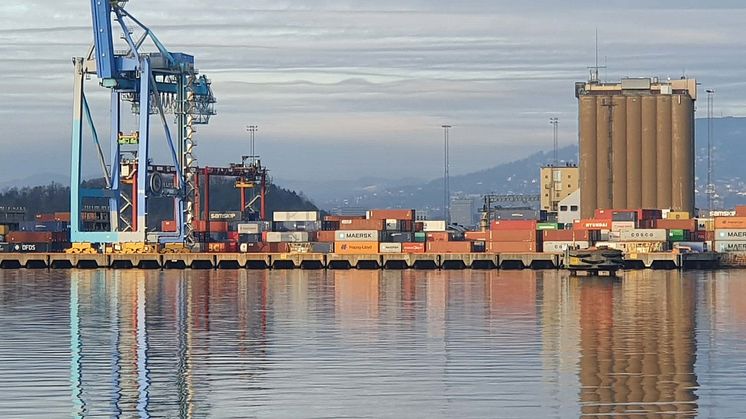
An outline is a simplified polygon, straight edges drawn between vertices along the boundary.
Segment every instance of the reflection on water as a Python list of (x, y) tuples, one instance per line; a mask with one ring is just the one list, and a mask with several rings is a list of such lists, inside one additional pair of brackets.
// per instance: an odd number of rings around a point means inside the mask
[(620, 281), (606, 278), (571, 278), (557, 271), (104, 271), (0, 271), (0, 417), (39, 416), (218, 417), (539, 417), (662, 416), (745, 417), (746, 407), (746, 282), (736, 271), (709, 273), (630, 271)]

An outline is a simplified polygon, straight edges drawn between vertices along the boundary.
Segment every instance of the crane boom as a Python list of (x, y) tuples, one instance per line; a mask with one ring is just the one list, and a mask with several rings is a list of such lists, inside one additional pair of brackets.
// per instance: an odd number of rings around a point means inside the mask
[(90, 0), (92, 10), (94, 43), (96, 54), (96, 66), (97, 76), (101, 79), (112, 79), (115, 67), (115, 58), (113, 42), (112, 23), (111, 15), (112, 13), (112, 7), (109, 0)]

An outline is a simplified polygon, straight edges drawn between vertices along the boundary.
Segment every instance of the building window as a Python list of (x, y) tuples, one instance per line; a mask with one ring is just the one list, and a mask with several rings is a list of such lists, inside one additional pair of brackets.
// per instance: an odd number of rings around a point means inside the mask
[(563, 211), (567, 211), (568, 207), (566, 205), (562, 205), (561, 207), (560, 205), (560, 210)]
[(569, 208), (571, 208), (571, 211), (578, 211), (578, 207), (577, 205), (573, 205)]

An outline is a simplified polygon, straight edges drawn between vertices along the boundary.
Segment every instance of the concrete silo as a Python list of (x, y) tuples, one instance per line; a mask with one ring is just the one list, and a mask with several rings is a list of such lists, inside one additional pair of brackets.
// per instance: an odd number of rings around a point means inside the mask
[(646, 78), (627, 78), (618, 83), (603, 83), (596, 81), (576, 83), (576, 96), (579, 101), (579, 118), (581, 217), (591, 218), (595, 209), (669, 208), (676, 211), (694, 212), (694, 102), (696, 98), (696, 81), (692, 79), (662, 81)]

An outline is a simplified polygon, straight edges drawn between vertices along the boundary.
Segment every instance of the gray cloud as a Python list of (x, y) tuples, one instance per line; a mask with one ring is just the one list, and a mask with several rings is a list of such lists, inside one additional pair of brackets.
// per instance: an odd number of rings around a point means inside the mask
[[(173, 2), (132, 0), (127, 8), (149, 25), (170, 49), (194, 54), (201, 70), (213, 79), (220, 114), (199, 133), (201, 163), (221, 165), (245, 152), (245, 124), (259, 123), (258, 149), (279, 178), (305, 178), (312, 173), (322, 180), (342, 176), (436, 176), (441, 172), (440, 123), (453, 123), (453, 173), (486, 167), (551, 145), (550, 116), (559, 116), (561, 144), (576, 142), (576, 108), (572, 82), (584, 79), (594, 58), (594, 29), (600, 30), (601, 63), (607, 62), (606, 78), (650, 75), (677, 78), (684, 72), (717, 90), (717, 113), (744, 114), (741, 49), (745, 11), (741, 1), (718, 1), (716, 6), (693, 0), (581, 2), (534, 1), (530, 2), (410, 0), (368, 2), (323, 0), (265, 1), (185, 1), (174, 7)], [(71, 56), (84, 54), (91, 39), (88, 1), (17, 0), (0, 3), (0, 60), (1, 121), (8, 135), (0, 137), (0, 180), (13, 179), (36, 165), (47, 171), (68, 173), (72, 77)], [(90, 92), (96, 118), (103, 128), (108, 106), (106, 91)]]

